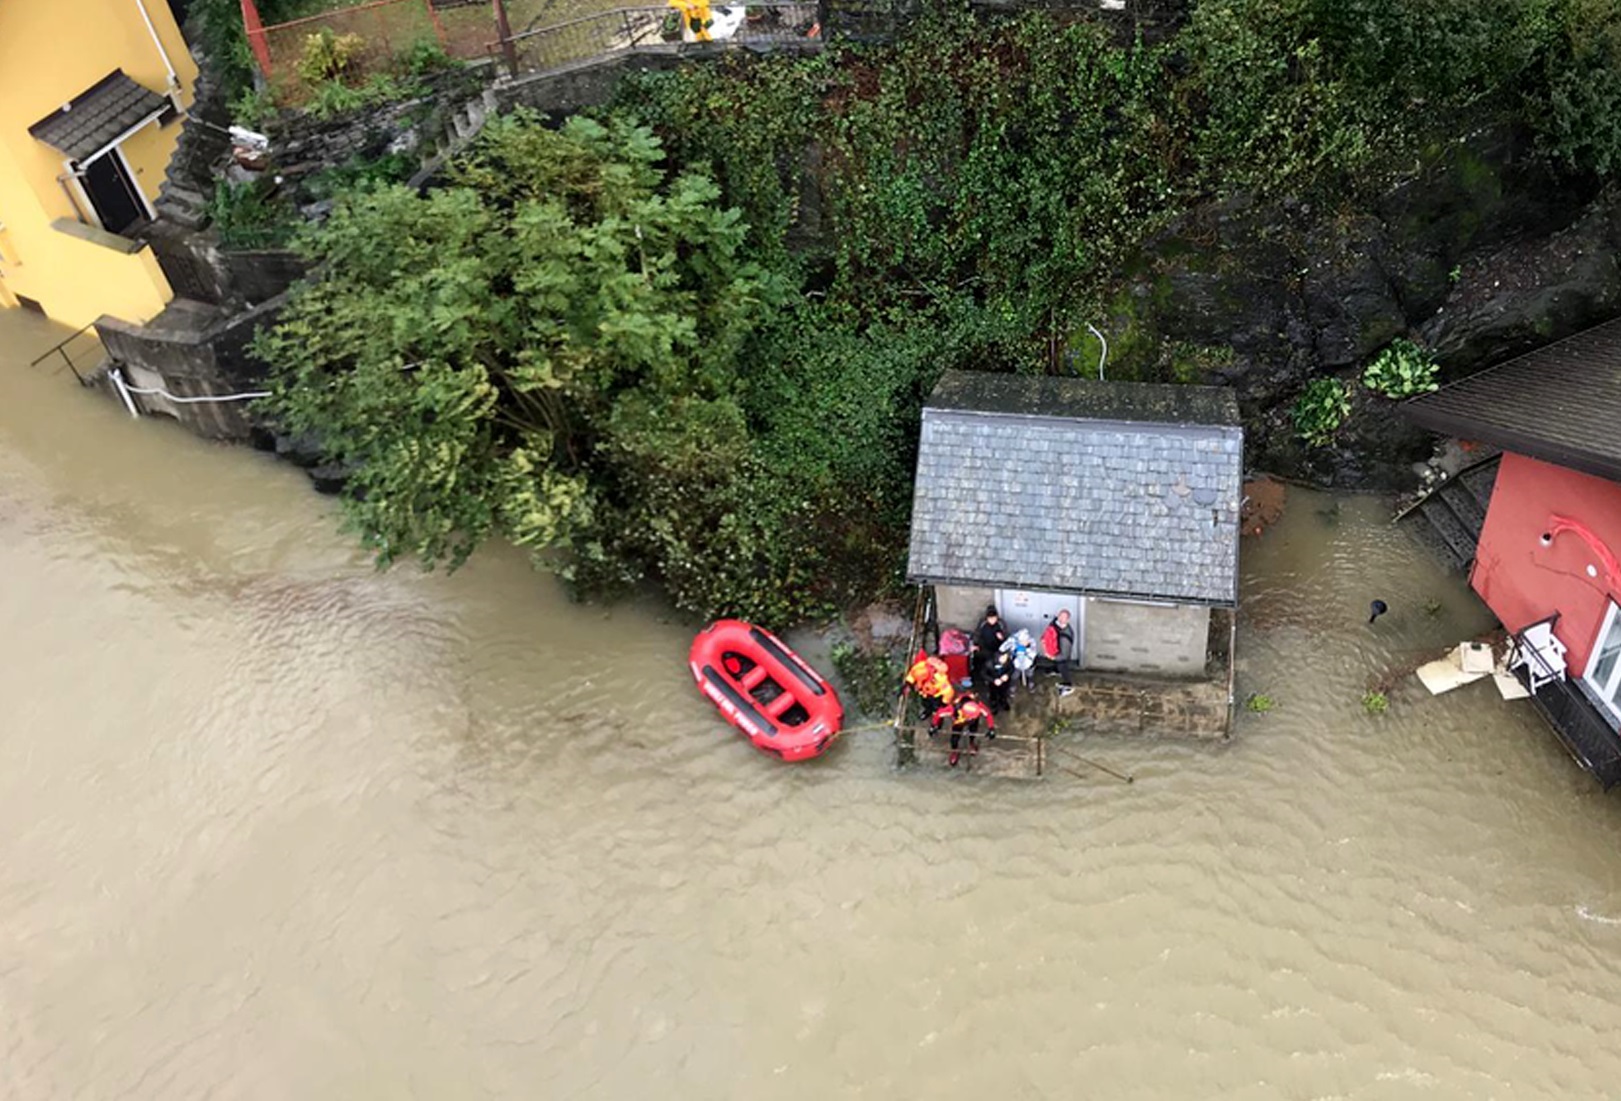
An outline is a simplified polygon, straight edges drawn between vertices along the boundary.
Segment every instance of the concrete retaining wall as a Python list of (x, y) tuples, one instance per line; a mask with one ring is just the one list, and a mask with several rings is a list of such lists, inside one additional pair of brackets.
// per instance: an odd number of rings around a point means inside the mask
[[(246, 347), (261, 324), (273, 324), (285, 301), (281, 297), (227, 318), (214, 308), (198, 304), (174, 303), (154, 325), (134, 325), (106, 316), (95, 323), (111, 367), (121, 368), (128, 385), (143, 389), (157, 389), (186, 398), (239, 393), (262, 388), (264, 367), (249, 355)], [(255, 427), (249, 402), (172, 402), (159, 395), (131, 395), (142, 414), (171, 416), (199, 435), (214, 439), (246, 440)], [(108, 378), (102, 374), (95, 383), (121, 401)]]

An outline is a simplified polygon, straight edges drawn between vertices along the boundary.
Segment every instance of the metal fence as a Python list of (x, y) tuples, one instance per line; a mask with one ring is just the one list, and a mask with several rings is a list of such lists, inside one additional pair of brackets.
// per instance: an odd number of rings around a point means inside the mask
[[(510, 45), (509, 63), (519, 72), (544, 72), (628, 49), (664, 43), (673, 44), (683, 41), (680, 13), (670, 7), (635, 7), (605, 11), (527, 30), (514, 35), (505, 45)], [(772, 2), (712, 8), (720, 32), (714, 41), (741, 44), (778, 44), (794, 41), (819, 41), (818, 4), (805, 2)], [(736, 19), (735, 29), (728, 25)]]

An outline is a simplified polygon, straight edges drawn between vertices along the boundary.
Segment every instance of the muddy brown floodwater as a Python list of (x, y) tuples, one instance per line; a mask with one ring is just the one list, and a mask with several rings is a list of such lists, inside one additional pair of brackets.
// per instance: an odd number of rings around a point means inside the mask
[[(883, 740), (855, 734), (823, 760), (789, 768), (763, 758), (721, 724), (693, 690), (683, 659), (690, 628), (647, 604), (577, 607), (512, 552), (484, 553), (453, 578), (372, 572), (299, 473), (246, 450), (207, 445), (162, 421), (142, 421), (25, 362), (65, 333), (14, 311), (0, 319), (0, 1096), (20, 1099), (334, 1098), (1560, 1098), (1612, 1096), (1621, 1077), (1621, 811), (1568, 762), (1523, 705), (1510, 709), (1485, 681), (1438, 700), (1404, 685), (1382, 718), (1362, 713), (1362, 687), (1385, 666), (1488, 625), (1469, 595), (1388, 524), (1380, 502), (1293, 493), (1283, 522), (1246, 548), (1239, 691), (1273, 695), (1275, 712), (1245, 715), (1227, 747), (1090, 739), (1084, 752), (1137, 775), (1135, 786), (1057, 776), (1034, 785), (926, 771), (895, 775)], [(1373, 596), (1393, 609), (1371, 630), (1364, 620)]]

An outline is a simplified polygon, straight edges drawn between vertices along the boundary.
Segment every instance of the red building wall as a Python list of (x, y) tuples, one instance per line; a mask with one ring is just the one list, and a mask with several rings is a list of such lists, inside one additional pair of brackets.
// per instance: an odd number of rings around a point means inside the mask
[(1567, 664), (1573, 675), (1582, 675), (1610, 599), (1621, 603), (1621, 578), (1608, 569), (1603, 555), (1574, 530), (1557, 533), (1548, 547), (1540, 539), (1553, 526), (1551, 518), (1561, 516), (1585, 526), (1608, 551), (1612, 562), (1621, 556), (1621, 484), (1519, 455), (1503, 454), (1471, 577), (1471, 585), (1508, 629), (1515, 632), (1558, 611), (1561, 615), (1554, 632), (1567, 648)]

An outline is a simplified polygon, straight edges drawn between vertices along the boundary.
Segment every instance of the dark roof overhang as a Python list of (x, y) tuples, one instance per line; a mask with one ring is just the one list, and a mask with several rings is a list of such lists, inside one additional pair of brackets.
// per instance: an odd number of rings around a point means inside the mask
[(171, 105), (166, 97), (139, 84), (117, 69), (50, 115), (29, 127), (32, 136), (62, 152), (70, 159), (81, 164), (103, 153), (127, 133), (149, 122)]

